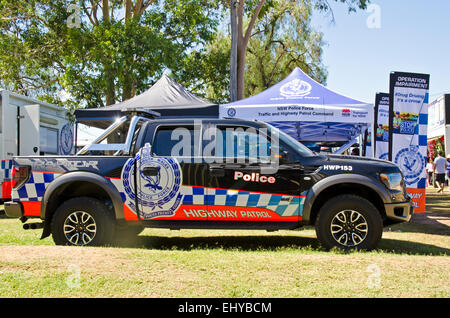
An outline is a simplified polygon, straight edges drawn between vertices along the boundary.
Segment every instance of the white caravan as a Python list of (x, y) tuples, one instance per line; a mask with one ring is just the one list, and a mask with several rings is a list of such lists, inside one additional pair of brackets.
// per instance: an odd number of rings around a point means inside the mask
[(0, 178), (0, 199), (3, 201), (11, 198), (11, 178), (12, 156), (65, 155), (72, 154), (74, 150), (74, 141), (73, 126), (68, 119), (64, 108), (5, 90), (0, 90), (0, 157), (1, 161)]

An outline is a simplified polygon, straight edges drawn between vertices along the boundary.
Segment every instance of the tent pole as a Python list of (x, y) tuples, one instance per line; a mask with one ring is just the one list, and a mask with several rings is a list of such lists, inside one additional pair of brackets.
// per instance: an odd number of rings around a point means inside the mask
[(78, 129), (78, 121), (75, 121), (75, 153), (77, 153), (77, 145)]

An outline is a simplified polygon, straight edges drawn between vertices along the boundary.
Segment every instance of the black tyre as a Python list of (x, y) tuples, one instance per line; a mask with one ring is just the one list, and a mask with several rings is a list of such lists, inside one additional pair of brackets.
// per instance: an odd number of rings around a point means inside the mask
[(80, 246), (89, 245), (97, 246), (112, 243), (115, 232), (115, 221), (111, 212), (101, 201), (88, 197), (79, 197), (64, 202), (54, 213), (51, 226), (52, 237), (56, 245), (76, 245)]
[(346, 250), (373, 250), (381, 239), (383, 226), (382, 218), (379, 212), (371, 202), (361, 197), (354, 195), (342, 195), (333, 198), (324, 204), (320, 210), (315, 224), (317, 237), (323, 246), (327, 249), (335, 247)]

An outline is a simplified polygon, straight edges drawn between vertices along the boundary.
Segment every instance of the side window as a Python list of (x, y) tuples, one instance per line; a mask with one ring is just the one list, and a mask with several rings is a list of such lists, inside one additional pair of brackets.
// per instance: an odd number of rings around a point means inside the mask
[(284, 141), (279, 138), (275, 139), (275, 145), (267, 129), (257, 129), (253, 127), (240, 126), (216, 125), (215, 138), (214, 147), (205, 147), (205, 149), (212, 150), (206, 153), (207, 157), (219, 158), (223, 159), (227, 158), (227, 160), (232, 158), (238, 161), (251, 161), (266, 162), (271, 161), (271, 151), (279, 151), (275, 154), (280, 164), (285, 164), (299, 161), (299, 157)]
[(176, 156), (177, 157), (195, 157), (197, 152), (195, 138), (200, 135), (195, 133), (194, 126), (168, 126), (164, 125), (157, 128), (153, 138), (152, 149), (154, 155), (164, 157)]
[(137, 151), (136, 147), (136, 143), (139, 135), (144, 126), (145, 121), (140, 120), (137, 124), (132, 138), (131, 145), (130, 150), (131, 148), (131, 153), (133, 153), (133, 154)]
[(270, 153), (270, 143), (265, 136), (259, 132), (256, 128), (240, 126), (222, 126), (218, 125), (216, 131), (217, 137), (213, 154), (214, 157), (224, 158), (249, 159), (269, 159)]

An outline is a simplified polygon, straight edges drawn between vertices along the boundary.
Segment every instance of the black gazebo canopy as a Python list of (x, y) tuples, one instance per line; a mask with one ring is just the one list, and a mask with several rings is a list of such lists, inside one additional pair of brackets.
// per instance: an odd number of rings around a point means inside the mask
[(218, 117), (218, 105), (202, 99), (188, 91), (181, 85), (173, 81), (168, 76), (163, 75), (153, 86), (143, 93), (123, 102), (108, 106), (99, 108), (79, 109), (75, 111), (76, 121), (84, 124), (100, 128), (107, 128), (115, 118), (120, 117), (123, 110), (132, 109), (142, 109), (155, 111), (159, 113), (163, 116), (203, 117)]

